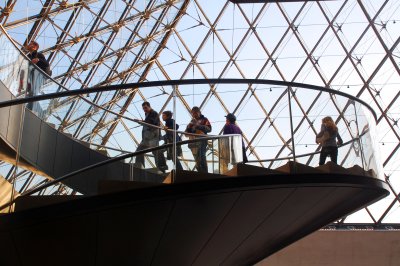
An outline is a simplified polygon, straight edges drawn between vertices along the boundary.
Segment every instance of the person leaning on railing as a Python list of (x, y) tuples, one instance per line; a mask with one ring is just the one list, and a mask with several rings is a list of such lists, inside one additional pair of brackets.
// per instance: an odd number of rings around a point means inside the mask
[[(166, 133), (165, 134), (162, 138), (164, 140), (165, 144), (172, 143), (173, 143), (174, 139), (174, 135), (175, 133), (175, 138), (177, 142), (181, 141), (181, 139), (179, 135), (173, 131), (174, 127), (174, 122), (176, 130), (180, 129), (178, 123), (177, 125), (172, 117), (172, 112), (170, 111), (164, 111), (162, 114), (162, 119), (165, 123), (165, 125), (164, 129)], [(183, 170), (183, 168), (180, 161), (177, 157), (182, 155), (182, 149), (180, 145), (176, 145), (176, 169), (179, 170)], [(171, 147), (167, 149), (167, 159), (169, 160), (173, 160), (173, 154), (174, 156), (173, 148)]]
[[(230, 113), (225, 116), (226, 118), (226, 123), (223, 130), (223, 135), (236, 134), (238, 134), (243, 135), (242, 131), (236, 123), (236, 117), (234, 114)], [(243, 163), (245, 163), (248, 161), (245, 150), (245, 145), (243, 139), (242, 140), (242, 149)]]
[(326, 164), (325, 163), (327, 156), (330, 156), (332, 162), (337, 163), (338, 149), (338, 145), (342, 145), (343, 143), (342, 139), (338, 131), (338, 129), (332, 118), (329, 116), (322, 118), (321, 130), (316, 136), (316, 143), (323, 145), (321, 151), (320, 155), (319, 164), (320, 165)]
[(34, 65), (35, 64), (47, 74), (50, 76), (51, 76), (50, 64), (42, 53), (38, 52), (39, 46), (38, 42), (32, 41), (28, 44), (27, 49), (29, 52), (28, 57), (31, 61)]
[[(138, 151), (159, 146), (160, 132), (159, 125), (160, 127), (160, 119), (158, 113), (152, 109), (149, 102), (143, 102), (142, 107), (145, 114), (145, 118), (143, 127), (142, 132), (142, 141), (138, 146), (136, 151)], [(165, 172), (168, 168), (163, 152), (158, 150), (152, 152), (154, 156), (156, 166), (161, 172)], [(141, 154), (136, 156), (135, 165), (133, 166), (140, 168), (144, 168), (144, 156), (145, 155)], [(153, 125), (157, 127), (154, 127), (148, 125)]]
[[(43, 88), (43, 85), (46, 83), (47, 77), (38, 71), (34, 68), (30, 67), (28, 73), (28, 82), (27, 86), (26, 97), (30, 97), (33, 96), (38, 95)], [(28, 51), (27, 57), (31, 60), (32, 63), (36, 65), (48, 75), (51, 76), (50, 64), (42, 53), (38, 52), (39, 45), (36, 41), (31, 41), (26, 48)], [(36, 114), (41, 115), (43, 111), (39, 103), (35, 102), (36, 103), (31, 102), (27, 104), (27, 108), (35, 112)]]

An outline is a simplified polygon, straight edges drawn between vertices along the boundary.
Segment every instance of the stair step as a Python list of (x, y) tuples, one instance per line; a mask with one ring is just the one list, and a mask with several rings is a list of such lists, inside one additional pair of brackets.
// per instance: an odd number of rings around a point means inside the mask
[(231, 176), (243, 176), (256, 175), (260, 175), (283, 174), (282, 172), (271, 169), (251, 165), (241, 164), (237, 164), (230, 170), (224, 173), (224, 175)]
[(84, 197), (83, 196), (77, 195), (47, 195), (43, 196), (25, 196), (19, 197), (16, 199), (15, 206), (15, 212), (42, 207), (74, 200), (80, 198)]
[(130, 181), (108, 180), (100, 180), (98, 184), (98, 194), (104, 194), (122, 191), (145, 188), (147, 187), (151, 187), (163, 185), (162, 183), (146, 182), (134, 181)]
[(305, 174), (303, 173), (312, 174), (324, 173), (320, 169), (309, 166), (300, 163), (292, 162), (294, 161), (290, 161), (285, 164), (275, 169), (277, 171), (288, 174), (294, 173), (297, 174)]
[[(176, 173), (174, 180), (174, 183), (183, 183), (197, 181), (210, 179), (214, 179), (228, 177), (225, 175), (208, 173), (204, 173), (192, 171), (181, 170), (177, 170)], [(170, 174), (166, 179), (167, 181), (169, 176), (170, 179)]]

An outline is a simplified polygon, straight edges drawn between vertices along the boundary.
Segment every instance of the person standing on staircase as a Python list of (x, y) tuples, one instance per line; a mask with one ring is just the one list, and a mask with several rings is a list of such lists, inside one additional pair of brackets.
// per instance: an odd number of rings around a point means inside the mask
[(332, 162), (337, 164), (338, 150), (338, 145), (342, 145), (343, 143), (342, 139), (338, 131), (338, 129), (336, 125), (331, 116), (327, 116), (322, 119), (321, 130), (316, 136), (316, 142), (322, 146), (319, 162), (319, 166), (325, 164), (327, 156), (330, 156)]
[[(136, 151), (141, 151), (141, 150), (160, 146), (159, 145), (160, 135), (160, 120), (159, 115), (156, 111), (152, 109), (149, 102), (143, 102), (142, 107), (145, 114), (145, 120), (141, 121), (144, 122), (142, 130), (142, 141), (138, 146)], [(159, 150), (156, 150), (152, 152), (154, 156), (155, 163), (157, 167), (160, 171), (164, 173), (168, 168), (163, 152)], [(144, 153), (136, 156), (135, 166), (139, 168), (144, 168)]]
[(28, 57), (31, 61), (34, 65), (35, 64), (47, 74), (50, 76), (51, 76), (50, 64), (42, 53), (38, 52), (39, 46), (38, 42), (32, 41), (28, 44), (27, 49), (29, 52)]
[[(196, 106), (191, 109), (192, 120), (187, 126), (185, 132), (200, 135), (205, 135), (210, 132), (212, 128), (210, 122), (201, 112), (199, 107)], [(196, 163), (196, 169), (200, 172), (204, 173), (208, 173), (208, 167), (206, 157), (206, 152), (208, 143), (207, 139), (202, 141), (193, 142), (188, 145), (191, 150)], [(189, 135), (189, 138), (200, 138), (200, 136)]]
[[(230, 113), (229, 113), (225, 116), (226, 118), (226, 123), (223, 129), (223, 135), (236, 134), (238, 134), (243, 135), (242, 131), (236, 123), (236, 117), (234, 114)], [(247, 163), (248, 161), (246, 154), (245, 145), (243, 139), (242, 140), (242, 155), (243, 163)]]
[[(26, 97), (30, 97), (38, 95), (43, 88), (42, 88), (45, 83), (47, 79), (46, 75), (43, 75), (42, 73), (32, 66), (30, 65), (28, 75), (28, 84), (27, 86)], [(27, 47), (28, 52), (27, 56), (31, 61), (32, 64), (34, 64), (42, 70), (48, 75), (51, 75), (50, 64), (42, 53), (38, 52), (39, 45), (36, 41), (31, 41)], [(27, 108), (37, 113), (37, 114), (41, 114), (43, 110), (41, 108), (38, 102), (30, 102), (27, 104)]]
[[(175, 125), (175, 130), (179, 130), (179, 125), (174, 122), (176, 121), (172, 118), (172, 114), (173, 115), (171, 111), (164, 111), (162, 114), (162, 119), (165, 123), (165, 125), (164, 130), (166, 134), (161, 138), (164, 140), (165, 144), (169, 144), (174, 142), (174, 134), (176, 142), (180, 142), (181, 140), (180, 136), (175, 132), (174, 131), (174, 123)], [(174, 155), (175, 157), (176, 165), (176, 169), (179, 170), (183, 170), (183, 168), (178, 156), (182, 156), (182, 148), (180, 145), (176, 145), (176, 149), (174, 153), (173, 147), (167, 148), (167, 160), (171, 160), (174, 161)]]

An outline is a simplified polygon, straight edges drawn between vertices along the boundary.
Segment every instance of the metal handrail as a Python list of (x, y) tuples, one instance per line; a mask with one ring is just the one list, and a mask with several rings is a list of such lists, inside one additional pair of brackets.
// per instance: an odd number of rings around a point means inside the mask
[(285, 87), (296, 87), (310, 90), (321, 91), (342, 96), (359, 103), (366, 107), (371, 113), (377, 122), (377, 115), (372, 107), (362, 100), (352, 95), (339, 91), (319, 86), (302, 83), (263, 79), (246, 79), (228, 78), (224, 79), (218, 78), (211, 78), (209, 79), (195, 79), (173, 80), (149, 81), (145, 82), (120, 84), (89, 88), (85, 91), (79, 90), (70, 90), (65, 92), (49, 93), (49, 94), (33, 96), (25, 98), (21, 98), (0, 102), (0, 108), (37, 101), (52, 99), (62, 97), (73, 96), (83, 94), (87, 94), (99, 92), (112, 91), (135, 88), (143, 88), (165, 86), (194, 85), (215, 84), (248, 84), (269, 85), (273, 85)]

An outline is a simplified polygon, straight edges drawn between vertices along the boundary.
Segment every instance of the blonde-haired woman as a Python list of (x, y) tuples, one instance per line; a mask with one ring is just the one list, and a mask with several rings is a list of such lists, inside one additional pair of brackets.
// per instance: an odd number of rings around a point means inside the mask
[(338, 145), (341, 145), (343, 142), (339, 134), (338, 129), (332, 118), (329, 116), (322, 118), (321, 130), (316, 136), (316, 142), (322, 145), (320, 156), (319, 165), (325, 164), (326, 159), (329, 154), (332, 162), (337, 163), (338, 149)]

